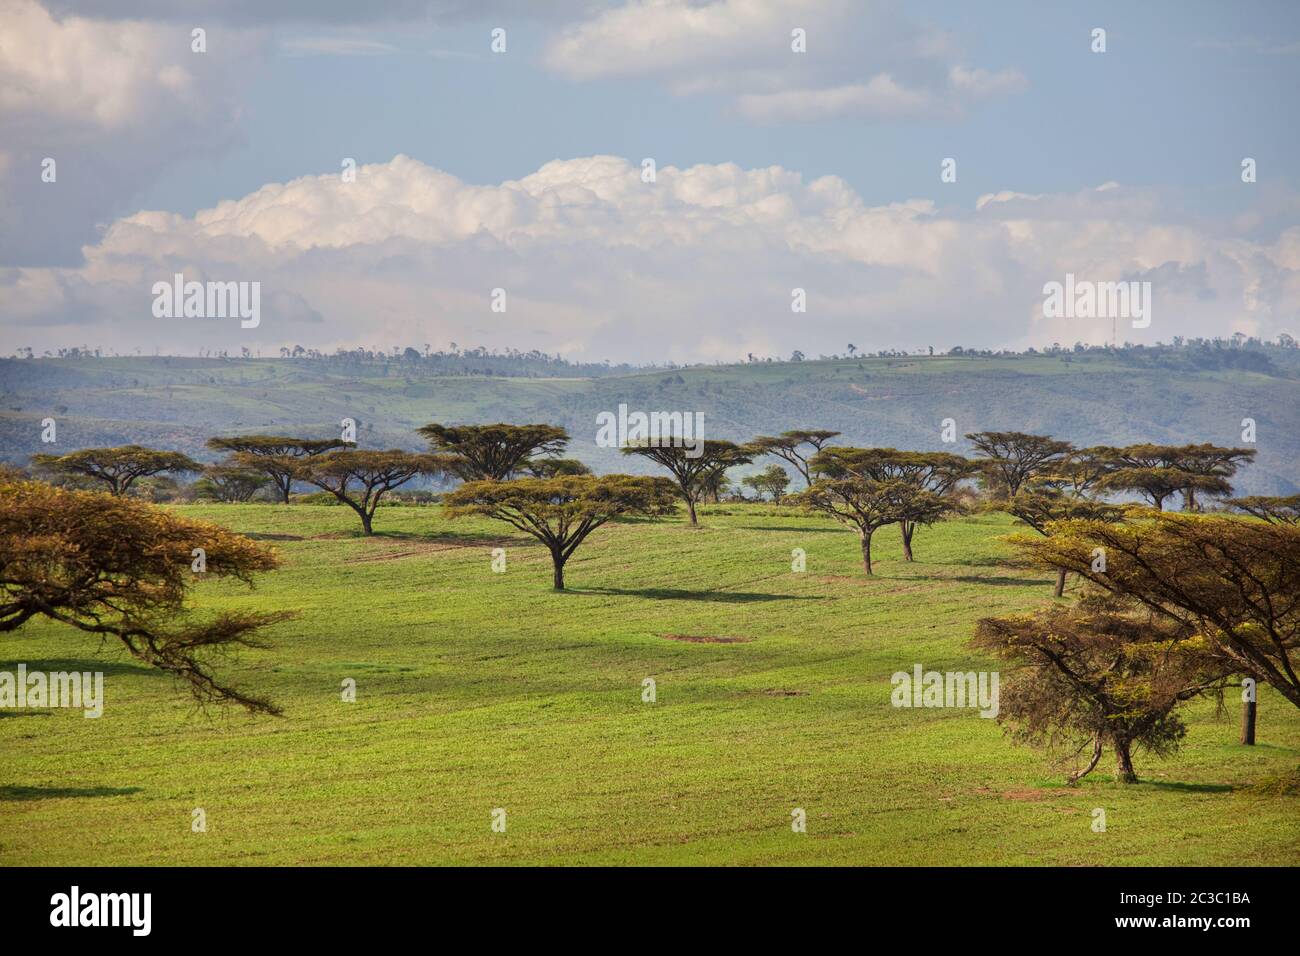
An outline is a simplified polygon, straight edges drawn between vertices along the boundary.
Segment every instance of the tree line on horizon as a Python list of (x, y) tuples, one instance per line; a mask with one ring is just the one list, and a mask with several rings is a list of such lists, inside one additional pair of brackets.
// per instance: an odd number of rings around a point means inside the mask
[[(312, 363), (345, 370), (356, 370), (369, 366), (422, 369), (452, 376), (545, 377), (581, 372), (593, 376), (628, 374), (652, 370), (677, 370), (693, 366), (672, 362), (638, 364), (604, 361), (573, 361), (535, 349), (473, 347), (463, 348), (453, 341), (448, 349), (433, 350), (431, 344), (341, 348), (329, 353), (299, 344), (281, 347), (267, 357), (245, 346), (233, 355), (229, 350), (201, 350), (198, 357), (223, 360), (263, 358)], [(881, 348), (871, 352), (848, 342), (843, 352), (817, 354), (816, 361), (934, 357), (993, 358), (1049, 356), (1068, 362), (1074, 357), (1096, 354), (1113, 355), (1130, 364), (1164, 364), (1169, 357), (1180, 359), (1174, 367), (1194, 370), (1232, 368), (1276, 374), (1268, 355), (1271, 350), (1289, 351), (1299, 348), (1296, 337), (1281, 331), (1275, 341), (1238, 332), (1229, 337), (1173, 337), (1172, 342), (1091, 344), (1078, 341), (1069, 346), (1058, 343), (1020, 350), (1009, 348), (982, 348), (957, 345), (936, 350), (934, 346), (913, 349)], [(14, 359), (97, 359), (109, 357), (141, 357), (138, 349), (133, 356), (84, 345), (43, 350), (39, 355), (32, 346), (16, 348)], [(801, 363), (813, 357), (795, 348), (787, 358), (749, 353), (730, 362), (716, 360), (712, 365)]]

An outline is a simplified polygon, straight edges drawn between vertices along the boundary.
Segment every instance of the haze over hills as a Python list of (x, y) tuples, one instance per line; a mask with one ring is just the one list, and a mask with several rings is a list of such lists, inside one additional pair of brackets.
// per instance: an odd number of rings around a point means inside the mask
[[(565, 426), (573, 437), (568, 453), (601, 471), (652, 471), (647, 462), (595, 445), (598, 413), (619, 410), (702, 412), (706, 437), (740, 441), (793, 428), (827, 428), (842, 431), (841, 444), (970, 452), (961, 434), (982, 430), (1014, 430), (1053, 435), (1081, 446), (1140, 442), (1242, 444), (1242, 419), (1256, 421), (1258, 458), (1237, 477), (1239, 493), (1292, 494), (1300, 490), (1300, 353), (1274, 347), (1251, 362), (1222, 362), (1212, 368), (1193, 367), (1176, 353), (1101, 352), (988, 356), (954, 355), (756, 363), (633, 370), (558, 365), (509, 375), (490, 363), (467, 360), (461, 368), (397, 359), (351, 365), (326, 359), (148, 357), (0, 359), (0, 459), (19, 464), (40, 450), (41, 419), (55, 417), (59, 450), (134, 442), (183, 451), (204, 461), (214, 457), (203, 445), (209, 436), (256, 431), (326, 437), (337, 433), (342, 418), (355, 418), (361, 447), (422, 449), (414, 429), (426, 423), (549, 422)], [(941, 442), (941, 422), (953, 418), (959, 438), (954, 446)]]

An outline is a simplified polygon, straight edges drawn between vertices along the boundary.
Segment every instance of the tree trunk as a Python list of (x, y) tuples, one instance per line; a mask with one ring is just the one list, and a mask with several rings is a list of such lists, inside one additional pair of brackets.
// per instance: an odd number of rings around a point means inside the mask
[(281, 486), (280, 488), (283, 504), (290, 504), (290, 493), (292, 482), (291, 480), (286, 480)]
[(1136, 783), (1138, 779), (1132, 764), (1131, 753), (1131, 741), (1127, 740), (1115, 741), (1117, 764), (1116, 776), (1119, 782), (1127, 784)]
[(697, 526), (698, 524), (695, 501), (693, 497), (687, 496), (686, 500), (688, 505), (689, 521), (690, 525)]
[(1054, 591), (1054, 597), (1059, 598), (1063, 596), (1067, 573), (1065, 569), (1058, 569), (1057, 574), (1057, 578)]
[(900, 522), (903, 550), (905, 560), (910, 562), (914, 560), (911, 545), (912, 536), (915, 530), (915, 523), (906, 521)]
[(553, 586), (555, 590), (564, 590), (565, 588), (563, 571), (564, 567), (564, 560), (557, 552), (552, 552), (553, 568)]
[(864, 570), (867, 575), (873, 575), (871, 556), (871, 540), (872, 532), (868, 531), (861, 533), (861, 547), (863, 559)]
[(1100, 735), (1093, 737), (1093, 749), (1091, 758), (1089, 764), (1083, 770), (1073, 773), (1070, 777), (1068, 783), (1072, 785), (1092, 771), (1098, 764), (1102, 755), (1102, 741)]
[(1241, 732), (1241, 743), (1247, 745), (1255, 745), (1256, 732), (1257, 701), (1245, 701), (1243, 705)]
[(1195, 496), (1195, 489), (1190, 487), (1184, 490), (1184, 511), (1198, 511)]
[(364, 534), (368, 536), (373, 535), (372, 524), (372, 514), (367, 513), (363, 510), (359, 511), (363, 526)]

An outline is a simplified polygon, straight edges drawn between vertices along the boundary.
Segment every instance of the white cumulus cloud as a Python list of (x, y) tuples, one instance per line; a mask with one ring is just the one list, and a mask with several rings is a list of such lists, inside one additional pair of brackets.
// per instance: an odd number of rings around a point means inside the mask
[[(549, 69), (578, 81), (640, 76), (656, 77), (678, 95), (709, 92), (732, 94), (741, 114), (752, 120), (788, 122), (850, 116), (872, 119), (953, 118), (985, 99), (1024, 90), (1028, 80), (1018, 69), (975, 69), (961, 62), (959, 42), (950, 33), (913, 22), (893, 0), (710, 0), (635, 0), (624, 5), (607, 9), (558, 31), (547, 45), (543, 61)], [(797, 32), (804, 52), (794, 50)]]
[[(809, 180), (783, 167), (745, 169), (733, 164), (661, 167), (654, 183), (643, 183), (639, 166), (619, 157), (595, 156), (550, 162), (525, 178), (477, 186), (403, 155), (361, 168), (354, 183), (334, 173), (269, 185), (191, 216), (145, 211), (116, 221), (78, 267), (0, 269), (5, 338), (40, 348), (58, 346), (261, 349), (300, 344), (324, 350), (447, 342), (561, 352), (570, 358), (696, 361), (760, 354), (836, 352), (850, 340), (865, 349), (1101, 342), (1110, 336), (1109, 320), (1044, 320), (1042, 286), (1071, 272), (1081, 279), (1152, 281), (1154, 305), (1151, 328), (1125, 332), (1132, 341), (1168, 341), (1175, 335), (1277, 334), (1300, 307), (1300, 229), (1288, 228), (1273, 242), (1253, 241), (1164, 207), (1156, 195), (1122, 186), (1064, 194), (983, 196), (974, 208), (943, 208), (924, 198), (871, 207), (837, 176)], [(149, 289), (180, 271), (187, 279), (261, 282), (264, 306), (261, 327), (247, 331), (229, 319), (154, 319)], [(806, 290), (808, 313), (791, 313), (791, 292)], [(491, 311), (492, 289), (506, 290), (507, 312)]]

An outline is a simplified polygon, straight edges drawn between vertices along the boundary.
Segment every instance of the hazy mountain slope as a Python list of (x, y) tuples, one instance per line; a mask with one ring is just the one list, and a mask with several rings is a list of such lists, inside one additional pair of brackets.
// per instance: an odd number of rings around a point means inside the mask
[(590, 378), (422, 377), (419, 369), (397, 363), (345, 371), (321, 362), (257, 359), (134, 358), (0, 361), (0, 455), (19, 462), (40, 449), (39, 422), (47, 416), (57, 419), (60, 449), (132, 441), (175, 448), (204, 457), (203, 441), (212, 434), (263, 430), (332, 435), (344, 417), (357, 419), (363, 446), (420, 448), (414, 429), (425, 422), (549, 421), (567, 426), (574, 438), (570, 452), (600, 470), (639, 470), (640, 461), (594, 445), (597, 414), (627, 404), (630, 410), (703, 412), (706, 436), (739, 440), (801, 426), (842, 430), (844, 443), (940, 449), (942, 419), (954, 418), (958, 434), (993, 429), (1046, 433), (1081, 444), (1202, 441), (1240, 445), (1242, 418), (1257, 421), (1259, 461), (1242, 475), (1240, 490), (1264, 494), (1300, 491), (1300, 381), (1287, 366), (1270, 373), (1132, 367), (1105, 355), (1067, 361), (1048, 356), (873, 359), (709, 366)]

